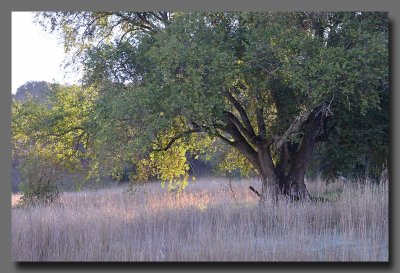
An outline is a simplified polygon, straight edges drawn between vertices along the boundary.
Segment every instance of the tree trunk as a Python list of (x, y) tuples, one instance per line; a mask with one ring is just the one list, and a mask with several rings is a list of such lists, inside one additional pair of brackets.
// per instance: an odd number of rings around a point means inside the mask
[(276, 202), (279, 192), (278, 182), (279, 182), (278, 178), (276, 175), (276, 171), (274, 166), (269, 148), (263, 147), (259, 149), (258, 153), (259, 171), (262, 184), (261, 195), (261, 202), (263, 203), (268, 200), (268, 197), (271, 198), (272, 202)]
[(280, 156), (279, 161), (276, 168), (277, 175), (279, 183), (278, 182), (280, 193), (284, 195), (289, 195), (290, 193), (290, 188), (289, 173), (291, 169), (292, 165), (292, 161), (293, 157), (297, 151), (299, 144), (289, 141), (282, 145), (280, 152)]
[(307, 167), (313, 153), (322, 124), (323, 120), (323, 117), (319, 109), (315, 109), (304, 124), (304, 132), (300, 143), (289, 141), (283, 144), (280, 150), (280, 155), (279, 162), (276, 167), (276, 176), (278, 180), (278, 184), (280, 193), (289, 197), (295, 200), (298, 200), (310, 198), (310, 195), (305, 184), (304, 178)]
[(307, 124), (306, 131), (300, 144), (297, 144), (293, 142), (288, 142), (284, 144), (281, 150), (279, 163), (275, 167), (273, 163), (271, 154), (268, 148), (260, 149), (257, 151), (258, 159), (258, 169), (262, 184), (260, 202), (263, 203), (269, 199), (272, 200), (273, 203), (277, 201), (279, 195), (287, 196), (295, 200), (307, 199), (310, 196), (306, 187), (304, 179), (305, 174), (308, 163), (310, 161), (316, 142), (316, 137), (318, 130), (317, 122), (313, 122), (312, 124)]
[[(252, 132), (240, 125), (238, 120), (231, 114), (227, 114), (227, 125), (222, 129), (233, 137), (234, 141), (230, 141), (221, 136), (229, 144), (237, 149), (248, 159), (258, 172), (262, 182), (261, 193), (256, 192), (260, 197), (260, 202), (263, 203), (270, 199), (274, 204), (277, 200), (279, 195), (282, 194), (298, 200), (310, 197), (304, 181), (305, 172), (314, 150), (319, 135), (322, 127), (325, 116), (322, 114), (323, 106), (314, 109), (308, 116), (307, 119), (303, 121), (301, 126), (302, 132), (293, 131), (298, 135), (302, 137), (300, 143), (293, 141), (287, 141), (280, 145), (280, 158), (279, 162), (275, 167), (270, 150), (271, 143), (266, 140), (264, 135), (257, 136)], [(263, 125), (259, 117), (259, 131), (262, 132)]]
[(304, 134), (301, 142), (299, 146), (296, 146), (290, 143), (286, 145), (287, 151), (287, 159), (289, 160), (290, 168), (287, 168), (288, 172), (289, 173), (281, 175), (283, 180), (279, 183), (282, 184), (281, 188), (285, 194), (297, 200), (306, 198), (310, 198), (310, 195), (305, 184), (304, 178), (307, 167), (313, 153), (321, 126), (323, 117), (319, 111), (314, 111), (306, 122), (304, 128)]

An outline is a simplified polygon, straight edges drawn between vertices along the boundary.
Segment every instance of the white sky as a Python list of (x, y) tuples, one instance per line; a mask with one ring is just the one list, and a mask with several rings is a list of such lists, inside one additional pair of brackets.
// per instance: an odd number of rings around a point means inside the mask
[(51, 34), (43, 30), (41, 26), (33, 22), (33, 12), (12, 12), (12, 93), (15, 93), (18, 87), (29, 81), (40, 81), (55, 82), (65, 84), (77, 83), (78, 75), (68, 74), (63, 71), (62, 64), (65, 56), (63, 46), (59, 43), (57, 34)]

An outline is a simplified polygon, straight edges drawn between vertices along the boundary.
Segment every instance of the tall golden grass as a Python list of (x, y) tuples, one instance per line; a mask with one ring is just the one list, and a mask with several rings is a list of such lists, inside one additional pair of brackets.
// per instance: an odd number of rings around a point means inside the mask
[(307, 182), (312, 195), (325, 195), (327, 190), (341, 193), (332, 202), (322, 203), (300, 202), (295, 204), (281, 199), (276, 206), (269, 205), (262, 207), (257, 204), (257, 197), (248, 190), (249, 185), (260, 188), (258, 180), (235, 181), (230, 184), (227, 180), (210, 178), (190, 184), (187, 189), (179, 194), (169, 192), (158, 184), (149, 184), (135, 187), (132, 194), (123, 194), (124, 188), (118, 188), (62, 194), (60, 203), (36, 207), (15, 207), (12, 211), (12, 253), (13, 261), (388, 261), (388, 188), (386, 183), (376, 186), (368, 184), (348, 186), (338, 182), (327, 187), (322, 181)]

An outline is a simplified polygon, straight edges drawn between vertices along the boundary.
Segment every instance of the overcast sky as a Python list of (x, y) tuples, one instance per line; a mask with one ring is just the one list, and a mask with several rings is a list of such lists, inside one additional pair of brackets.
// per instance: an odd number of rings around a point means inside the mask
[(28, 81), (42, 81), (62, 83), (76, 83), (78, 76), (65, 73), (62, 68), (62, 63), (64, 59), (64, 53), (63, 46), (58, 42), (56, 34), (51, 34), (44, 31), (40, 25), (33, 23), (33, 13), (29, 12), (12, 12), (12, 93), (15, 93), (17, 88)]

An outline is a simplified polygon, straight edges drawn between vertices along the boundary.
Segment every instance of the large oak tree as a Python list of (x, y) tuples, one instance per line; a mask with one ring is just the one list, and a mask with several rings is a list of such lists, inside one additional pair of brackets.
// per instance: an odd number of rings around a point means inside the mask
[[(220, 140), (237, 153), (235, 162), (241, 167), (254, 170), (262, 179), (261, 199), (266, 200), (269, 193), (275, 197), (282, 194), (303, 198), (310, 197), (303, 178), (320, 142), (335, 143), (337, 150), (341, 150), (339, 139), (343, 137), (346, 144), (354, 140), (357, 132), (350, 133), (348, 120), (359, 122), (388, 109), (386, 103), (388, 96), (388, 13), (352, 12), (255, 13), (233, 12), (216, 13), (124, 12), (66, 12), (60, 13), (40, 13), (38, 17), (42, 24), (60, 32), (67, 50), (72, 51), (76, 62), (84, 68), (84, 85), (96, 90), (97, 100), (93, 105), (90, 127), (81, 129), (93, 138), (94, 158), (118, 159), (129, 158), (137, 162), (139, 174), (150, 168), (164, 180), (173, 180), (187, 176), (186, 152), (201, 151), (214, 140)], [(373, 139), (384, 138), (387, 127), (377, 129), (380, 133)], [(368, 129), (359, 124), (353, 124), (364, 132)], [(325, 152), (333, 147), (324, 144)], [(379, 149), (388, 143), (380, 143)]]

